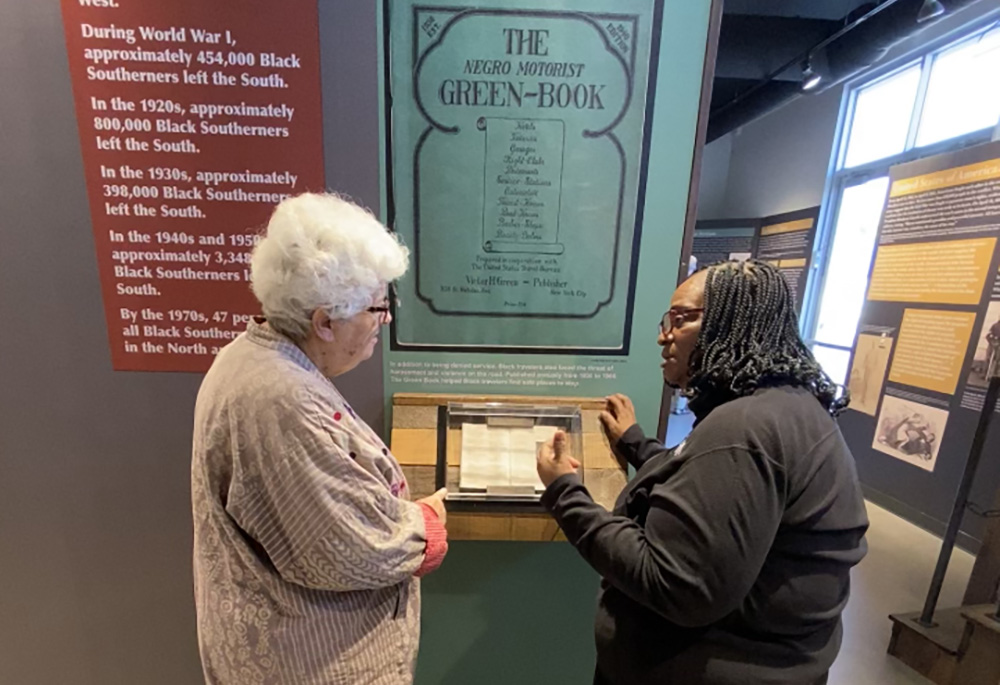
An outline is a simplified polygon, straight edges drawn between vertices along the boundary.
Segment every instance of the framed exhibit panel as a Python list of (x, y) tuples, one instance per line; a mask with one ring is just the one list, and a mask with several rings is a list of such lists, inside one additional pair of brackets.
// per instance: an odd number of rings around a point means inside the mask
[(66, 43), (113, 369), (147, 371), (207, 371), (217, 351), (243, 331), (259, 307), (249, 288), (250, 254), (276, 203), (305, 191), (324, 191), (323, 120), (321, 108), (319, 30), (315, 1), (212, 3), (184, 0), (166, 3), (62, 2)]
[[(992, 143), (893, 167), (850, 367), (851, 406), (841, 418), (842, 431), (856, 458), (862, 482), (874, 497), (890, 497), (933, 529), (935, 521), (946, 522), (986, 395), (985, 369), (1000, 338), (1000, 143)], [(971, 496), (980, 510), (988, 508), (1000, 475), (1000, 463), (987, 459), (981, 464)], [(970, 514), (964, 518), (963, 532), (980, 539), (985, 519)], [(995, 434), (989, 435), (984, 454), (996, 454), (1000, 445)]]
[(424, 3), (403, 0), (389, 3), (389, 72), (392, 114), (389, 129), (393, 227), (412, 249), (413, 270), (401, 283), (391, 339), (393, 349), (628, 354), (652, 102), (650, 81), (657, 63), (660, 7), (656, 0), (554, 2)]
[(488, 3), (385, 0), (382, 10), (384, 198), (386, 220), (412, 251), (411, 270), (399, 283), (392, 330), (383, 345), (387, 396), (403, 393), (457, 393), (597, 397), (620, 391), (630, 395), (647, 430), (655, 432), (663, 385), (658, 374), (656, 328), (675, 285), (685, 225), (695, 223), (691, 186), (707, 114), (714, 46), (721, 4), (694, 5), (666, 0), (498, 0)]

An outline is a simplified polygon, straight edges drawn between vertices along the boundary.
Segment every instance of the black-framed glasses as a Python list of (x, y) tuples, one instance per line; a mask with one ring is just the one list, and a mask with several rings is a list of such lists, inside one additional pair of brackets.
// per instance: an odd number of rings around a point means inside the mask
[(400, 301), (396, 295), (396, 290), (395, 283), (390, 282), (388, 285), (389, 293), (385, 299), (385, 303), (381, 305), (368, 307), (366, 311), (377, 316), (381, 325), (388, 322), (390, 313), (394, 304), (397, 309), (400, 305)]
[(388, 322), (388, 319), (391, 308), (389, 304), (384, 304), (386, 305), (374, 306), (366, 308), (366, 311), (375, 315), (378, 317), (380, 323), (384, 324)]
[(663, 335), (669, 334), (673, 329), (681, 327), (684, 323), (695, 320), (691, 316), (704, 312), (704, 308), (678, 308), (670, 308), (663, 316), (659, 324), (659, 333)]

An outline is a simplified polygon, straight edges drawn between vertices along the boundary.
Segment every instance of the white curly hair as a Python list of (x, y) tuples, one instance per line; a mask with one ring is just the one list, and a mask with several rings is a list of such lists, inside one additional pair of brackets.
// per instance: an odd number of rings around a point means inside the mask
[(265, 235), (254, 249), (251, 258), (251, 287), (270, 325), (276, 330), (296, 340), (306, 339), (310, 327), (312, 314), (319, 308), (335, 319), (350, 318), (366, 308), (385, 285), (404, 275), (408, 265), (408, 249), (367, 210), (336, 194), (305, 193), (281, 202), (275, 209), (269, 221)]

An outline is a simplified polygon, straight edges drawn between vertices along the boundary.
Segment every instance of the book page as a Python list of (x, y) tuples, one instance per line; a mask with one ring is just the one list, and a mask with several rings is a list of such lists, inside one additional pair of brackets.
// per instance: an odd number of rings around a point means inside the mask
[(537, 452), (539, 444), (550, 441), (556, 430), (555, 426), (536, 426), (529, 429), (509, 429), (511, 442), (510, 457), (510, 484), (516, 486), (533, 486), (536, 491), (543, 491), (544, 487), (537, 474)]
[(460, 469), (460, 489), (485, 490), (488, 485), (510, 485), (510, 467), (508, 431), (504, 429), (491, 429), (486, 424), (474, 423), (462, 423), (462, 443)]
[(531, 486), (537, 491), (545, 490), (537, 474), (536, 457), (539, 444), (550, 441), (556, 430), (556, 426), (534, 426), (529, 428), (501, 427), (475, 423), (462, 423), (462, 444), (459, 488), (463, 490), (485, 490), (489, 486)]

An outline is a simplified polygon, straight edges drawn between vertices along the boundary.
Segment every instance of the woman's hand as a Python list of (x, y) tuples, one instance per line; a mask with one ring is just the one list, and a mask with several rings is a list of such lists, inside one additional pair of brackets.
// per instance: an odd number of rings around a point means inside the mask
[(635, 412), (632, 402), (627, 396), (620, 393), (606, 397), (606, 409), (599, 414), (602, 426), (612, 448), (616, 445), (618, 441), (629, 428), (637, 423)]
[(542, 484), (547, 487), (558, 478), (566, 474), (575, 473), (580, 466), (580, 462), (571, 456), (566, 433), (558, 430), (554, 435), (553, 440), (543, 445), (539, 450), (537, 456), (537, 471)]
[(416, 501), (419, 504), (424, 504), (428, 506), (434, 511), (443, 526), (446, 522), (447, 513), (444, 502), (448, 492), (447, 488), (443, 488), (429, 496)]

